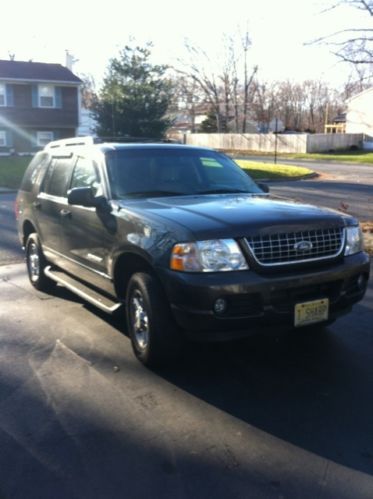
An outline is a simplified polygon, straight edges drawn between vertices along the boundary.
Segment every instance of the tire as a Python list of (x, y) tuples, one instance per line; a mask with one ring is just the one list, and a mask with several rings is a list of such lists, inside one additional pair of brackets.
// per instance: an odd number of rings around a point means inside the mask
[(134, 354), (145, 366), (154, 367), (169, 363), (177, 358), (181, 350), (182, 340), (181, 332), (173, 320), (164, 292), (156, 277), (148, 273), (135, 273), (131, 278), (127, 287), (126, 304), (127, 326)]
[(43, 253), (38, 236), (35, 232), (29, 235), (26, 244), (26, 261), (28, 276), (33, 287), (40, 291), (48, 291), (55, 286), (55, 282), (50, 279), (44, 274), (44, 270), (48, 263)]

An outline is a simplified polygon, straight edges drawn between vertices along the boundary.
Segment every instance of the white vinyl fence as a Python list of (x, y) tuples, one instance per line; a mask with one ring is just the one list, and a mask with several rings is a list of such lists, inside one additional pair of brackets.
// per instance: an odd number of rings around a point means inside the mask
[(361, 147), (363, 140), (363, 134), (277, 134), (277, 146), (276, 145), (276, 134), (222, 134), (215, 133), (211, 134), (185, 134), (185, 143), (192, 145), (208, 147), (216, 149), (227, 150), (269, 152), (273, 152), (276, 146), (278, 153), (307, 153), (332, 151), (340, 149), (348, 149), (352, 147)]

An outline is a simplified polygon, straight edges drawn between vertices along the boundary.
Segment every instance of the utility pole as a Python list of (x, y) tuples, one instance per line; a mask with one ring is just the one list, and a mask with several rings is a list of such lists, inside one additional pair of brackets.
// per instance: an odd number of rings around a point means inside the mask
[(278, 119), (276, 116), (275, 121), (275, 150), (274, 159), (274, 163), (277, 164), (277, 155), (278, 137)]

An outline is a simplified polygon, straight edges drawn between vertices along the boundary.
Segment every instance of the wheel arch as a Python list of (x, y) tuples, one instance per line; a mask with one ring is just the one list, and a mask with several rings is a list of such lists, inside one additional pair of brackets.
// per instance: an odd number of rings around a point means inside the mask
[(125, 252), (118, 257), (115, 263), (113, 277), (116, 294), (119, 298), (124, 298), (129, 281), (132, 275), (138, 272), (146, 272), (154, 275), (156, 274), (154, 268), (148, 260), (144, 256), (131, 252)]
[(26, 244), (28, 238), (32, 233), (37, 232), (35, 227), (32, 222), (28, 221), (30, 220), (25, 220), (22, 227), (22, 243), (25, 248)]

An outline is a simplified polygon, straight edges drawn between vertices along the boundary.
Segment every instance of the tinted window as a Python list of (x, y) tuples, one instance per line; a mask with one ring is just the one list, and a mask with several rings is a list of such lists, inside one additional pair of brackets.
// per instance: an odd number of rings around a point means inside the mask
[(48, 155), (44, 153), (40, 153), (35, 155), (35, 156), (29, 165), (24, 175), (20, 189), (24, 191), (31, 191), (33, 187), (37, 181), (40, 173), (43, 171), (47, 164), (48, 159)]
[(229, 158), (213, 151), (182, 148), (148, 148), (119, 149), (105, 153), (112, 192), (114, 197), (178, 194), (195, 194), (213, 192), (237, 192), (258, 193), (262, 192), (252, 179), (247, 175)]
[(66, 197), (67, 190), (70, 180), (72, 168), (72, 162), (70, 158), (53, 158), (51, 163), (48, 168), (43, 182), (42, 191), (53, 196)]
[(99, 185), (99, 177), (97, 171), (93, 162), (89, 159), (82, 157), (78, 157), (73, 173), (70, 188), (83, 187), (92, 187), (96, 192)]

